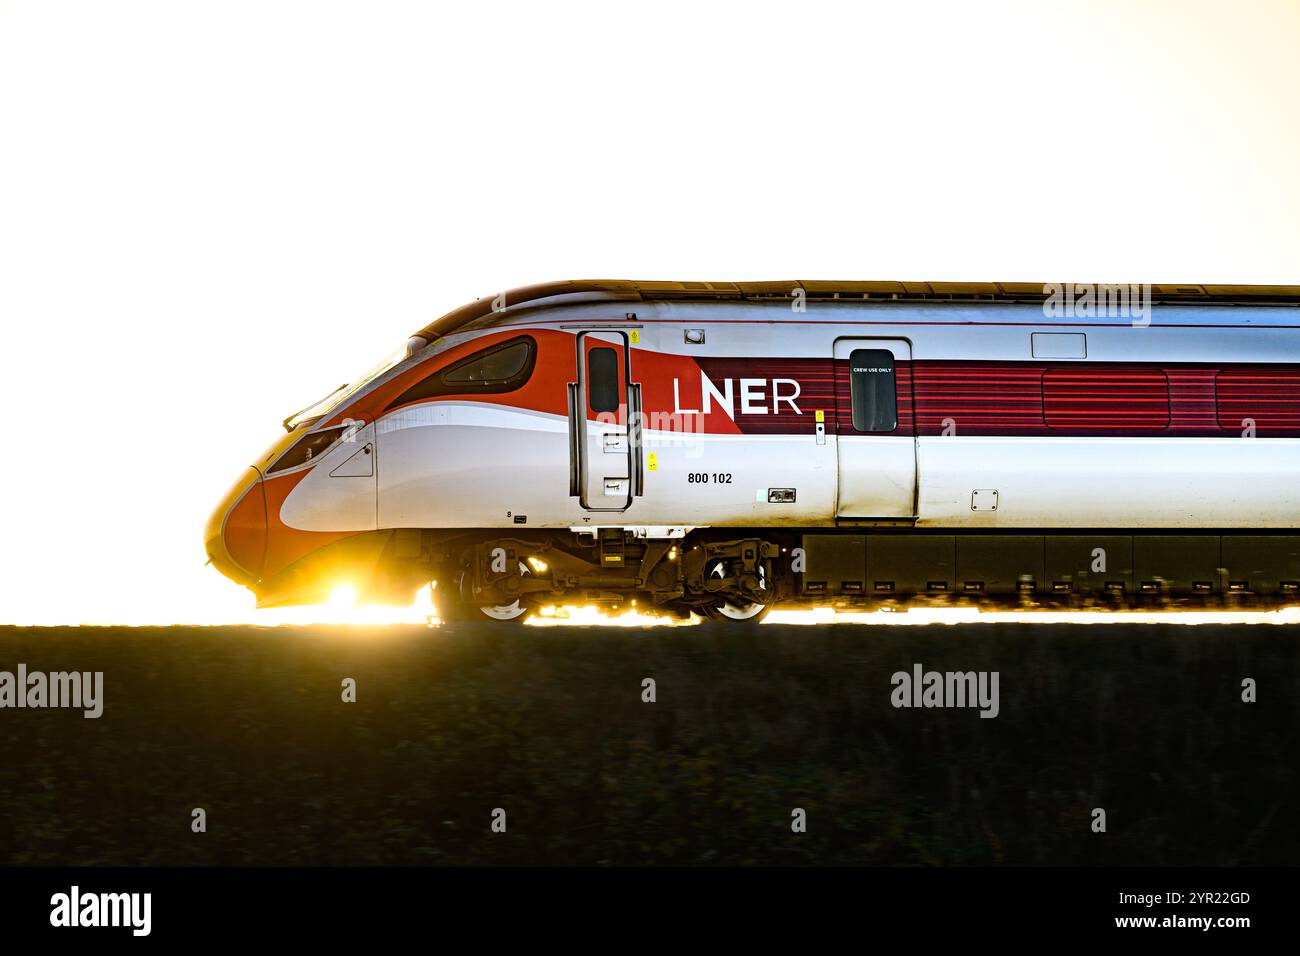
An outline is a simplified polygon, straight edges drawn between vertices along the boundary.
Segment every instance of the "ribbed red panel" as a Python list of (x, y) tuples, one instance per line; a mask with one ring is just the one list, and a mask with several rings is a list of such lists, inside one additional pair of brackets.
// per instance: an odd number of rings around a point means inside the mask
[[(1014, 362), (900, 361), (896, 364), (898, 427), (892, 434), (1014, 436), (1107, 434), (1111, 435), (1214, 436), (1241, 431), (1243, 418), (1255, 421), (1260, 435), (1300, 437), (1300, 366), (1272, 366), (1226, 369), (1176, 365), (1165, 368), (1123, 363), (1081, 363), (1059, 364)], [(730, 377), (736, 393), (736, 424), (742, 433), (806, 433), (813, 428), (812, 411), (826, 409), (828, 431), (853, 434), (848, 361), (813, 359), (707, 359), (697, 361), (720, 387)], [(738, 380), (742, 377), (760, 378), (769, 392), (773, 378), (789, 378), (800, 382), (799, 416), (783, 402), (780, 411), (748, 416), (741, 411)]]
[(1117, 433), (1166, 429), (1170, 422), (1169, 382), (1164, 370), (1126, 366), (1091, 365), (1049, 369), (1043, 374), (1042, 383), (1044, 418), (1050, 429), (1081, 430)]
[(1044, 428), (1041, 381), (1044, 367), (1017, 363), (923, 362), (912, 364), (914, 398), (917, 434), (930, 435), (947, 433), (960, 435), (1037, 434)]
[[(922, 435), (1111, 435), (1222, 436), (1225, 429), (1239, 432), (1241, 418), (1254, 417), (1265, 436), (1300, 436), (1300, 367), (1274, 366), (1251, 370), (1175, 365), (1163, 368), (1115, 363), (1040, 363), (921, 361), (910, 364), (916, 433)], [(900, 418), (904, 400), (903, 363), (899, 364)], [(1226, 384), (1216, 398), (1215, 377), (1223, 375)], [(840, 419), (841, 431), (852, 427), (845, 412)], [(847, 390), (847, 370), (836, 370)]]
[(1245, 429), (1253, 422), (1259, 435), (1278, 430), (1290, 432), (1300, 429), (1300, 369), (1285, 367), (1229, 368), (1218, 373), (1215, 384), (1217, 396), (1219, 425), (1223, 428), (1236, 431)]

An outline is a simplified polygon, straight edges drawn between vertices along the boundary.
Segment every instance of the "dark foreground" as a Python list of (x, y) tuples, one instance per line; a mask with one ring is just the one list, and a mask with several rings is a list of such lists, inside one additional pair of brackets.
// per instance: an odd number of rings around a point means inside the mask
[[(0, 629), (0, 669), (104, 671), (105, 708), (98, 721), (70, 711), (0, 709), (0, 864), (973, 864), (1290, 864), (1300, 859), (1300, 655), (1294, 630), (1274, 626), (984, 625), (924, 627), (704, 627), (650, 630), (555, 628), (322, 628)], [(928, 670), (999, 671), (1000, 713), (982, 720), (975, 709), (895, 709), (890, 676), (918, 663)], [(356, 679), (357, 703), (341, 702), (341, 681)], [(1258, 683), (1258, 703), (1241, 702), (1241, 681)], [(207, 813), (207, 833), (190, 831), (194, 807)], [(1106, 809), (1106, 833), (1091, 832), (1094, 807)], [(807, 811), (807, 832), (791, 832), (793, 809)], [(644, 678), (656, 681), (657, 702), (642, 702)], [(506, 811), (506, 833), (490, 830), (496, 808)]]

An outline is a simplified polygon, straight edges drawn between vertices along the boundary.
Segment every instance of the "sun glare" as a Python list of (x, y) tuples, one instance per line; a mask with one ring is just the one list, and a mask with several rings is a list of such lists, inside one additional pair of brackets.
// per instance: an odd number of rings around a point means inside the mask
[[(824, 608), (772, 611), (764, 623), (790, 625), (922, 626), (972, 624), (1183, 624), (1253, 624), (1300, 625), (1300, 606), (1264, 611), (982, 611), (977, 608), (919, 608), (854, 612)], [(435, 628), (443, 623), (430, 590), (421, 591), (417, 600), (409, 607), (355, 605), (356, 591), (346, 585), (335, 588), (328, 604), (310, 607), (255, 611), (251, 622), (272, 625), (334, 624), (339, 625), (426, 625)], [(615, 613), (594, 605), (572, 606), (552, 605), (542, 607), (528, 618), (526, 624), (537, 627), (670, 627), (693, 626), (701, 622), (697, 616), (687, 620), (633, 606)]]
[[(1047, 624), (1253, 624), (1300, 625), (1300, 605), (1270, 610), (1152, 610), (1130, 611), (1100, 610), (983, 610), (973, 607), (920, 607), (856, 611), (815, 608), (773, 610), (763, 623), (790, 625), (924, 626), (980, 623)], [(128, 623), (139, 626), (180, 625), (219, 626), (234, 625), (275, 626), (336, 625), (360, 626), (409, 625), (436, 627), (443, 623), (436, 589), (420, 588), (411, 604), (404, 606), (362, 604), (357, 587), (347, 580), (334, 583), (324, 604), (295, 607), (256, 609), (248, 591), (200, 616), (190, 607), (178, 605)], [(685, 620), (642, 603), (632, 602), (621, 610), (613, 611), (597, 605), (545, 605), (529, 616), (526, 623), (538, 627), (669, 627), (692, 626), (701, 622), (698, 616)], [(547, 570), (539, 558), (537, 574)]]
[(326, 606), (335, 611), (350, 611), (355, 609), (357, 593), (354, 586), (345, 583), (335, 586)]
[(1129, 624), (1136, 623), (1159, 624), (1300, 624), (1300, 606), (1267, 611), (1180, 611), (1176, 610), (1144, 611), (982, 611), (977, 608), (917, 608), (855, 612), (821, 608), (808, 610), (772, 611), (764, 622), (797, 625), (840, 624), (885, 625), (950, 625), (976, 623), (1055, 624)]
[(608, 614), (596, 605), (578, 606), (548, 606), (542, 608), (525, 623), (536, 626), (616, 626), (627, 627), (674, 626), (689, 623), (669, 615), (646, 613), (634, 606), (618, 614)]

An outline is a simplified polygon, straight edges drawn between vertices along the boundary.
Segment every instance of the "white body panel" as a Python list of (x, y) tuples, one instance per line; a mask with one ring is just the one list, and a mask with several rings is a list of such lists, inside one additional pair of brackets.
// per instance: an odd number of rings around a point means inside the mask
[[(921, 526), (973, 528), (1294, 528), (1300, 512), (1300, 439), (1145, 438), (959, 437), (920, 438), (918, 444)], [(972, 511), (972, 495), (977, 489), (998, 491), (996, 511)]]
[[(628, 524), (677, 524), (724, 526), (803, 525), (825, 523), (833, 513), (836, 493), (835, 443), (830, 438), (825, 445), (817, 445), (813, 435), (684, 435), (670, 432), (648, 432), (646, 452), (657, 455), (657, 471), (645, 471), (645, 493), (624, 514)], [(770, 503), (767, 496), (771, 489), (793, 489), (796, 495), (794, 503)]]
[[(301, 530), (327, 531), (342, 530), (368, 531), (376, 529), (375, 427), (368, 424), (326, 452), (286, 499), (281, 509), (281, 519), (287, 526)], [(369, 472), (358, 466), (367, 457), (371, 462)]]
[[(522, 527), (561, 528), (610, 524), (610, 513), (586, 510), (568, 492), (568, 442), (565, 419), (510, 408), (462, 403), (433, 403), (397, 412), (379, 423), (379, 528), (513, 526), (520, 515), (528, 519)], [(835, 485), (834, 444), (815, 446), (811, 437), (690, 435), (653, 431), (646, 433), (646, 452), (655, 455), (655, 470), (646, 469), (644, 494), (618, 515), (617, 522), (635, 525), (712, 525), (793, 524), (823, 522), (834, 507)], [(768, 504), (767, 488), (797, 488), (794, 504)], [(317, 513), (322, 524), (348, 518), (342, 511), (331, 519)], [(502, 450), (509, 448), (508, 466), (502, 467)], [(691, 475), (708, 475), (708, 481), (690, 481)]]
[(381, 528), (418, 527), (503, 527), (513, 525), (517, 514), (528, 518), (528, 525), (544, 524), (543, 512), (548, 510), (555, 526), (562, 524), (558, 515), (568, 501), (568, 442), (566, 421), (560, 417), (477, 402), (433, 402), (397, 410), (379, 421), (378, 521)]

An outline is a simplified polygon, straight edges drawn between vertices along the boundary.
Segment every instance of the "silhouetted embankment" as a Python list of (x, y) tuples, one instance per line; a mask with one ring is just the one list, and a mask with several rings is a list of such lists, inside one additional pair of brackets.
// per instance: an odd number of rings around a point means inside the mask
[[(923, 627), (702, 627), (652, 630), (557, 628), (338, 628), (0, 629), (0, 669), (104, 671), (104, 714), (93, 721), (74, 711), (0, 709), (0, 863), (13, 864), (700, 864), (1088, 864), (1248, 864), (1296, 862), (1300, 783), (1300, 660), (1293, 630), (1273, 626), (987, 625)], [(891, 675), (920, 663), (929, 671), (998, 671), (998, 717), (982, 720), (977, 709), (898, 709), (891, 705)], [(1258, 682), (1258, 702), (1241, 702), (1243, 678)], [(1093, 808), (1106, 809), (1107, 833), (1091, 832)], [(190, 832), (194, 807), (207, 813), (207, 833)], [(791, 832), (793, 809), (807, 811), (807, 833)], [(341, 682), (356, 679), (357, 702), (341, 702)], [(495, 808), (506, 810), (506, 833), (490, 832)], [(645, 678), (655, 680), (656, 702), (642, 702)]]

